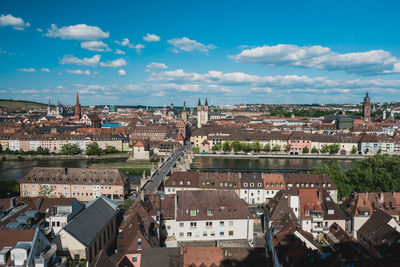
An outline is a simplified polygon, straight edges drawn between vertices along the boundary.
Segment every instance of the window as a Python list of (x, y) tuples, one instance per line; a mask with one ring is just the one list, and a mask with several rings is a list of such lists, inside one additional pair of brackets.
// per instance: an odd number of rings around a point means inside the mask
[(246, 183), (244, 183), (244, 187), (247, 187), (249, 185)]
[(132, 262), (137, 262), (137, 257), (135, 256), (132, 257)]
[(190, 216), (196, 216), (197, 212), (196, 214), (196, 210), (190, 210)]
[(176, 181), (172, 181), (172, 185), (175, 185), (176, 183)]
[(224, 236), (224, 232), (222, 230), (220, 233), (220, 236)]
[(180, 232), (179, 235), (179, 237), (184, 237), (184, 233), (182, 232)]
[(191, 237), (192, 235), (192, 233), (191, 232), (187, 232), (187, 237)]
[(229, 226), (233, 226), (233, 221), (229, 221)]
[(234, 232), (233, 231), (229, 231), (229, 236), (233, 236)]
[(203, 232), (203, 237), (207, 237), (207, 232)]
[(182, 222), (180, 222), (179, 225), (179, 227), (184, 227), (184, 223)]
[(250, 187), (254, 187), (254, 183), (250, 183)]
[(220, 221), (220, 226), (224, 226), (224, 221)]
[(211, 209), (212, 210), (207, 210), (207, 215), (212, 215), (213, 214), (213, 210)]
[(190, 222), (190, 227), (197, 227), (197, 222)]
[(261, 187), (262, 185), (262, 183), (258, 183), (258, 187)]
[(210, 221), (211, 222), (206, 222), (206, 226), (211, 227), (212, 226), (212, 222)]
[(215, 236), (215, 232), (211, 232), (210, 236)]

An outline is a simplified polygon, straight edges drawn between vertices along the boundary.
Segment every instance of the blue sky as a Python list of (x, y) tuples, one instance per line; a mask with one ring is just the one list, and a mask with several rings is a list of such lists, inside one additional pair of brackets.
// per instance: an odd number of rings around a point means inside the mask
[(76, 90), (80, 92), (82, 104), (167, 105), (172, 102), (179, 106), (185, 101), (190, 105), (198, 104), (196, 99), (208, 97), (209, 103), (216, 104), (261, 103), (359, 103), (367, 90), (374, 102), (397, 101), (400, 90), (400, 42), (398, 14), (400, 10), (400, 1), (195, 1), (191, 0), (181, 1), (101, 1), (32, 1), (0, 0), (0, 98), (22, 99), (46, 102), (50, 99), (53, 103), (59, 99), (66, 104), (73, 104)]

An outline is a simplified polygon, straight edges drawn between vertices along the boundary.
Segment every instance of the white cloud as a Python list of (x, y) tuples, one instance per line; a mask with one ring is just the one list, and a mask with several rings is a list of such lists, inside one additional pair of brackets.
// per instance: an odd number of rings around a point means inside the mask
[(50, 72), (50, 69), (48, 68), (41, 68), (41, 71), (44, 72)]
[(281, 65), (312, 68), (331, 71), (338, 70), (344, 71), (348, 73), (352, 73), (364, 75), (370, 75), (388, 73), (395, 73), (400, 72), (400, 68), (396, 64), (400, 64), (400, 59), (393, 56), (389, 52), (382, 50), (373, 50), (365, 52), (345, 53), (341, 54), (333, 51), (328, 47), (316, 46), (305, 46), (301, 47), (296, 45), (279, 44), (274, 46), (263, 46), (244, 50), (237, 55), (229, 56), (232, 59), (238, 62), (243, 63), (253, 62), (267, 64), (271, 66), (277, 66)]
[(137, 53), (141, 53), (142, 49), (146, 47), (145, 46), (141, 44), (138, 44), (133, 47), (135, 48)]
[(48, 29), (45, 35), (49, 37), (73, 40), (86, 41), (97, 40), (107, 38), (109, 37), (109, 32), (103, 32), (100, 27), (94, 26), (90, 26), (85, 24), (81, 24), (66, 26), (59, 28), (54, 24), (52, 24), (50, 29)]
[(146, 47), (145, 46), (141, 44), (134, 45), (133, 42), (132, 44), (128, 38), (123, 38), (125, 39), (121, 39), (123, 40), (121, 41), (116, 40), (115, 43), (119, 44), (119, 45), (127, 47), (131, 49), (135, 49), (137, 53), (141, 53), (142, 49)]
[(10, 14), (6, 15), (2, 14), (0, 17), (0, 26), (11, 26), (14, 30), (18, 30), (21, 31), (26, 29), (24, 28), (30, 27), (30, 23), (28, 22), (25, 23), (23, 19), (18, 17), (15, 17)]
[(36, 70), (35, 68), (21, 68), (16, 70), (19, 70), (17, 71), (25, 72), (29, 72), (33, 73), (37, 71)]
[(163, 63), (152, 62), (146, 66), (146, 68), (151, 69), (167, 69), (167, 66)]
[(222, 88), (226, 88), (230, 90), (237, 88), (241, 89), (235, 92), (240, 93), (247, 91), (260, 92), (284, 91), (288, 92), (290, 91), (316, 93), (322, 94), (327, 93), (347, 93), (351, 90), (388, 90), (392, 88), (396, 88), (400, 89), (400, 80), (369, 79), (337, 80), (332, 80), (325, 77), (313, 77), (294, 75), (285, 75), (265, 76), (253, 75), (239, 72), (225, 73), (218, 71), (209, 71), (203, 74), (197, 73), (188, 73), (179, 68), (178, 70), (158, 72), (153, 72), (148, 80), (150, 82), (156, 82), (164, 84), (176, 84), (184, 86), (196, 84), (203, 86), (202, 88), (213, 88), (223, 91)]
[(43, 29), (39, 28), (35, 29), (39, 32), (43, 32)]
[(115, 43), (119, 44), (126, 47), (131, 48), (131, 49), (135, 47), (134, 46), (132, 43), (131, 44), (128, 38), (125, 38), (121, 41), (116, 40)]
[(60, 89), (64, 89), (65, 87), (61, 85), (59, 85), (55, 88)]
[(252, 91), (257, 92), (261, 92), (270, 93), (272, 92), (272, 88), (268, 87), (254, 87), (253, 89), (252, 87)]
[(112, 61), (102, 62), (101, 61), (100, 66), (105, 67), (120, 67), (125, 66), (127, 65), (126, 61), (122, 58), (118, 59)]
[(170, 44), (174, 46), (173, 47), (172, 52), (177, 53), (180, 51), (190, 52), (195, 51), (199, 51), (203, 53), (208, 53), (210, 49), (211, 50), (216, 48), (213, 44), (205, 45), (195, 40), (192, 40), (186, 37), (181, 37), (183, 38), (175, 38), (168, 40), (169, 45)]
[(81, 48), (86, 49), (90, 51), (105, 52), (110, 51), (110, 49), (108, 46), (108, 45), (101, 41), (90, 41), (86, 42), (82, 42), (81, 44)]
[(86, 58), (80, 59), (72, 55), (65, 55), (60, 62), (62, 64), (73, 64), (85, 66), (95, 66), (99, 64), (101, 57), (100, 55), (94, 55), (94, 56), (90, 58)]
[(88, 70), (79, 70), (81, 69), (71, 70), (69, 68), (66, 72), (71, 74), (84, 75), (91, 75), (91, 72)]
[(118, 70), (118, 75), (123, 76), (127, 75), (126, 74), (126, 71), (122, 69)]
[(143, 40), (147, 42), (157, 42), (161, 40), (160, 37), (154, 34), (147, 33), (147, 35), (145, 36), (143, 36)]
[(121, 55), (125, 55), (126, 53), (124, 51), (117, 49), (116, 48), (115, 53)]

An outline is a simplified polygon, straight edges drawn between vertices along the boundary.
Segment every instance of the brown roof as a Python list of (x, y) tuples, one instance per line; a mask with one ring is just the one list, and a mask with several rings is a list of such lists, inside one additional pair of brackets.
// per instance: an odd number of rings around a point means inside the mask
[(182, 187), (199, 188), (199, 176), (200, 176), (199, 172), (195, 171), (189, 171), (187, 172), (173, 172), (171, 176), (165, 183), (165, 187)]
[(62, 168), (52, 167), (48, 168), (42, 167), (35, 167), (22, 179), (20, 183), (35, 183), (58, 184), (96, 184), (100, 185), (104, 184), (117, 185), (123, 185), (127, 182), (129, 178), (124, 174), (117, 169), (97, 168)]
[[(240, 219), (253, 218), (246, 205), (237, 195), (233, 190), (220, 190), (216, 191), (212, 190), (193, 190), (188, 191), (177, 191), (177, 221), (202, 220), (217, 220)], [(210, 210), (212, 214), (208, 214)]]
[(36, 229), (29, 229), (13, 230), (4, 229), (0, 230), (0, 250), (5, 247), (15, 247), (18, 241), (19, 242), (31, 242), (33, 241)]

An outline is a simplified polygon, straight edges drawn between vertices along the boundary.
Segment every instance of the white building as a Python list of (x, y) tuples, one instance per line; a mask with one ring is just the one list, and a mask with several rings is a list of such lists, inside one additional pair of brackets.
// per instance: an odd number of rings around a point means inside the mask
[(252, 243), (253, 237), (253, 229), (254, 219), (252, 215), (248, 210), (246, 205), (239, 198), (233, 190), (208, 191), (178, 191), (175, 200), (175, 218), (170, 220), (165, 221), (167, 232), (168, 230), (167, 246), (176, 246), (178, 242), (203, 241), (245, 240)]

